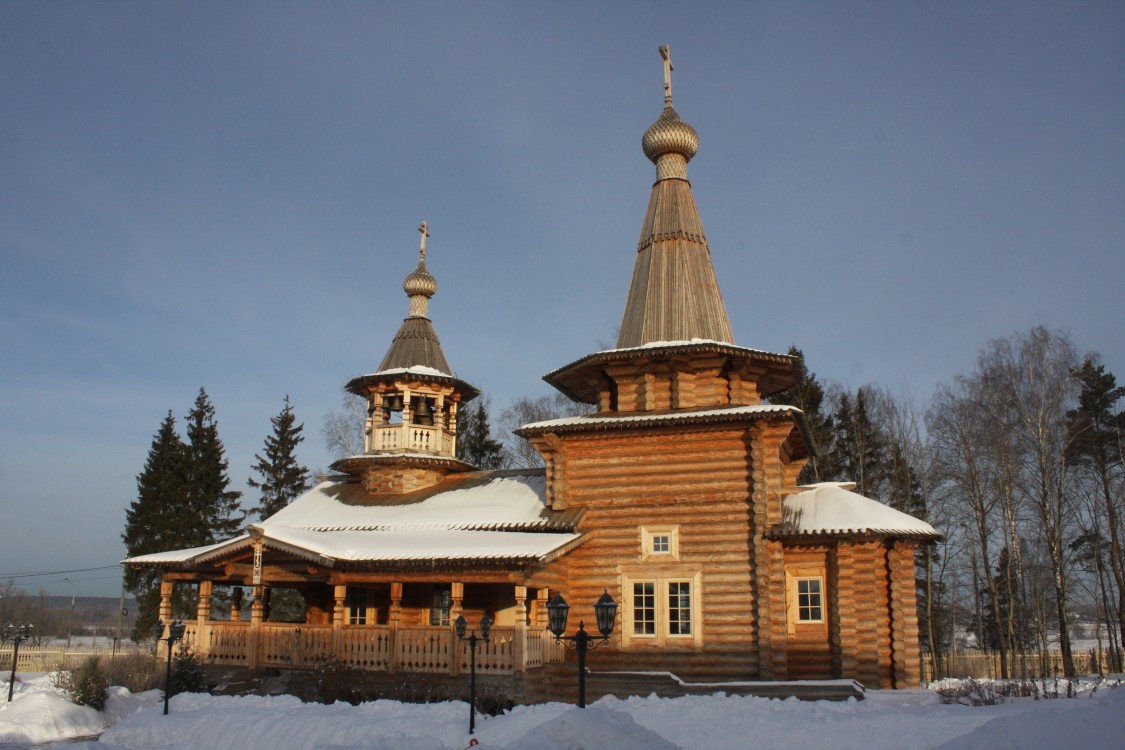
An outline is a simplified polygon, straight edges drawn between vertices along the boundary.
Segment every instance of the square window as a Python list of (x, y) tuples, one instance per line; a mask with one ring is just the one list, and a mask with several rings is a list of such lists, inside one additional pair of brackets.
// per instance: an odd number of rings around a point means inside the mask
[(670, 536), (666, 534), (661, 534), (652, 536), (652, 551), (654, 554), (659, 553), (669, 553), (671, 549), (671, 543)]
[(656, 605), (655, 586), (654, 582), (639, 582), (633, 584), (633, 631), (635, 635), (655, 635)]
[(678, 526), (661, 526), (653, 527), (640, 527), (641, 555), (642, 560), (654, 557), (677, 560), (680, 556)]
[(797, 598), (798, 618), (799, 622), (823, 622), (823, 614), (822, 579), (818, 578), (803, 578), (797, 579)]

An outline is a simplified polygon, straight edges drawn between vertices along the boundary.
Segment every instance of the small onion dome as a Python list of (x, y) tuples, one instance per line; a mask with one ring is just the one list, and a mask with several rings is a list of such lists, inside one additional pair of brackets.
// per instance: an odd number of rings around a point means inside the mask
[(413, 272), (406, 277), (403, 283), (403, 288), (407, 295), (411, 296), (420, 295), (427, 297), (431, 297), (436, 293), (438, 285), (436, 280), (429, 272), (423, 259)]
[(661, 155), (672, 153), (682, 155), (686, 162), (698, 152), (699, 140), (696, 130), (680, 118), (671, 105), (665, 107), (661, 116), (645, 133), (642, 139), (642, 148), (647, 158), (655, 164)]

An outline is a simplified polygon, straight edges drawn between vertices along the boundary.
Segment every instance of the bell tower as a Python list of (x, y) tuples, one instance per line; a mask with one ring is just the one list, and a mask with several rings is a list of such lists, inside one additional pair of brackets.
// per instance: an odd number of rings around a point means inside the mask
[(418, 266), (404, 279), (403, 288), (409, 299), (408, 315), (400, 326), (376, 372), (352, 379), (346, 386), (347, 391), (365, 398), (364, 454), (341, 459), (332, 465), (333, 469), (360, 476), (371, 493), (402, 493), (422, 489), (436, 483), (449, 473), (474, 470), (473, 466), (456, 458), (457, 416), (461, 406), (480, 394), (477, 388), (453, 376), (429, 316), (428, 306), (439, 285), (426, 266), (427, 240), (430, 236), (428, 224), (424, 220), (418, 229), (421, 234)]

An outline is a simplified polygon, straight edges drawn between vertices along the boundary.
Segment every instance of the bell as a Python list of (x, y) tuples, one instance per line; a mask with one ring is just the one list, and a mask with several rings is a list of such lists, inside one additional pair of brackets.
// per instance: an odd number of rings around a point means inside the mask
[(404, 407), (402, 393), (391, 393), (390, 395), (384, 396), (383, 403), (383, 407), (392, 411), (402, 411)]
[(433, 409), (428, 399), (421, 398), (415, 409), (415, 413), (413, 421), (416, 424), (426, 426), (433, 426)]

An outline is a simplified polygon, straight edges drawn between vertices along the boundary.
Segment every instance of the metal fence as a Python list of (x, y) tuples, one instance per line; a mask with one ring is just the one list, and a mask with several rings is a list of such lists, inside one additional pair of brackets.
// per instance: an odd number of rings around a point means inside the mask
[[(938, 654), (926, 653), (922, 655), (922, 679), (927, 682), (945, 677), (962, 678), (1000, 678), (1003, 673), (1000, 653), (993, 651), (966, 651), (962, 652)], [(1027, 678), (1060, 675), (1064, 674), (1062, 653), (1058, 649), (1045, 652), (1017, 652), (1008, 656), (1010, 678)], [(1088, 650), (1073, 650), (1072, 655), (1076, 675), (1080, 676), (1121, 672), (1119, 656), (1104, 650), (1092, 649)]]

